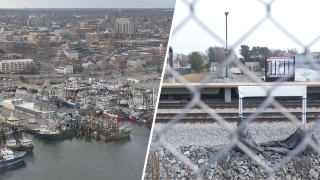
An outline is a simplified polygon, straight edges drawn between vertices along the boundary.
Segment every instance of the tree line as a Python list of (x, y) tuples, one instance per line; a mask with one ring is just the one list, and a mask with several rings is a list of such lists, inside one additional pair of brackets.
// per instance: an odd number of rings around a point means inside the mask
[[(220, 47), (216, 46), (214, 47), (209, 47), (204, 52), (196, 51), (192, 52), (187, 55), (180, 53), (176, 54), (176, 60), (178, 60), (181, 67), (185, 67), (189, 64), (192, 69), (197, 73), (201, 72), (205, 69), (211, 67), (211, 63), (215, 62), (219, 64), (226, 59), (226, 51), (225, 47)], [(295, 48), (286, 50), (277, 49), (271, 50), (267, 47), (254, 46), (251, 48), (247, 45), (241, 45), (239, 50), (239, 54), (243, 57), (238, 58), (235, 52), (231, 49), (228, 50), (228, 56), (233, 55), (232, 58), (238, 59), (242, 62), (259, 62), (261, 67), (263, 68), (265, 63), (264, 64), (265, 57), (270, 56), (290, 56), (295, 55), (297, 51)], [(231, 62), (229, 65), (229, 67), (235, 66), (235, 64)]]

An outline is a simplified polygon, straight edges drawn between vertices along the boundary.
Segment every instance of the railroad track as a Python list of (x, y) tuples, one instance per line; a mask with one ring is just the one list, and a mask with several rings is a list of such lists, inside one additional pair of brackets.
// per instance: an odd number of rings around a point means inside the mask
[[(217, 121), (213, 118), (207, 113), (189, 113), (184, 115), (180, 122), (215, 122)], [(257, 121), (269, 121), (267, 122), (274, 121), (288, 121), (288, 118), (280, 112), (263, 112), (254, 120)], [(167, 122), (171, 120), (177, 113), (158, 113), (156, 118), (156, 122)], [(234, 112), (228, 113), (222, 113), (220, 112), (216, 114), (218, 114), (226, 120), (232, 122), (236, 122), (238, 119), (239, 114)], [(320, 112), (307, 112), (307, 121), (313, 121), (320, 117)], [(301, 113), (302, 112), (290, 112), (293, 116), (299, 119), (303, 118)], [(253, 112), (245, 112), (242, 114), (244, 119), (245, 118), (249, 117), (252, 113)]]
[[(236, 103), (206, 103), (210, 108), (215, 109), (225, 109), (238, 108), (240, 104)], [(159, 109), (182, 109), (189, 103), (159, 103), (158, 108)], [(285, 108), (294, 108), (294, 109), (303, 107), (301, 102), (281, 102), (280, 104)], [(243, 108), (258, 108), (261, 104), (260, 102), (243, 102)], [(307, 102), (307, 108), (320, 108), (320, 102)], [(202, 108), (198, 106), (194, 106), (193, 109), (202, 109)], [(269, 108), (276, 108), (272, 105), (270, 105)]]
[[(199, 122), (218, 122), (218, 121), (212, 118), (182, 118), (179, 122), (183, 123), (190, 122), (194, 123)], [(276, 118), (268, 118), (258, 117), (260, 118), (256, 118), (253, 122), (258, 122), (256, 121), (263, 122), (280, 122), (289, 121), (289, 119), (284, 117)], [(166, 123), (170, 121), (172, 119), (162, 118), (156, 118), (156, 122), (159, 123)], [(238, 117), (233, 117), (235, 118), (224, 118), (226, 121), (231, 122), (236, 122), (238, 121)], [(307, 122), (314, 121), (319, 117), (307, 117)], [(299, 119), (301, 119), (301, 117), (296, 117)]]

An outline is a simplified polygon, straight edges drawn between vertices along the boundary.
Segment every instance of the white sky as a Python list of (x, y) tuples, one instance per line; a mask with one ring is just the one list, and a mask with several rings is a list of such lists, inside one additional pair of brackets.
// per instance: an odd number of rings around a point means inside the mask
[[(266, 15), (266, 6), (257, 0), (199, 0), (194, 9), (195, 14), (203, 23), (220, 37), (224, 43), (222, 44), (200, 27), (194, 20), (190, 20), (185, 26), (171, 36), (170, 44), (173, 48), (174, 53), (182, 53), (187, 54), (193, 51), (204, 51), (211, 46), (221, 46), (225, 47), (225, 35), (226, 27), (225, 12), (229, 12), (228, 19), (228, 46), (235, 43)], [(305, 45), (309, 44), (313, 40), (320, 35), (320, 24), (318, 21), (320, 4), (320, 0), (276, 0), (271, 6), (271, 16), (281, 25), (294, 36)], [(265, 46), (271, 49), (281, 49), (296, 48), (300, 53), (304, 52), (304, 48), (292, 40), (274, 25), (271, 20), (267, 20), (247, 38), (240, 43), (234, 50), (239, 56), (240, 45), (259, 46)], [(173, 22), (173, 30), (186, 18), (190, 8), (181, 0), (177, 0), (176, 5)], [(311, 51), (320, 51), (320, 40), (311, 47)], [(269, 2), (269, 0), (265, 0), (264, 2)]]
[(0, 0), (0, 8), (26, 8), (24, 7), (33, 8), (174, 8), (175, 0)]

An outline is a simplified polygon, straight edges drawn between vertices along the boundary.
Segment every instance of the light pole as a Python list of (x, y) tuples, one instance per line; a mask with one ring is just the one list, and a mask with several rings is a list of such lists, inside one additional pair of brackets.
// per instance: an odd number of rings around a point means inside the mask
[[(226, 18), (226, 61), (227, 59), (228, 54), (227, 43), (227, 16), (229, 13), (230, 12), (225, 12)], [(225, 78), (228, 78), (228, 73), (227, 64), (227, 60), (226, 63), (226, 73)]]

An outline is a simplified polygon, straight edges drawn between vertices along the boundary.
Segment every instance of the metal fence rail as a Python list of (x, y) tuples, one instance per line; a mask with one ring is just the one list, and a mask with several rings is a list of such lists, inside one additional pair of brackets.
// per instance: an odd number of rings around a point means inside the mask
[[(245, 128), (244, 124), (236, 130), (227, 123), (227, 121), (200, 99), (201, 96), (200, 91), (203, 87), (204, 84), (211, 82), (214, 77), (213, 72), (211, 73), (203, 79), (200, 86), (194, 87), (176, 71), (171, 67), (167, 67), (167, 71), (181, 83), (183, 83), (193, 96), (190, 102), (186, 104), (181, 113), (177, 113), (161, 130), (155, 128), (153, 132), (153, 142), (148, 155), (151, 157), (154, 151), (160, 147), (164, 148), (190, 168), (194, 173), (197, 179), (201, 179), (203, 174), (211, 165), (215, 163), (223, 157), (233, 148), (237, 146), (251, 158), (257, 162), (265, 170), (268, 179), (275, 179), (275, 173), (301, 152), (308, 146), (312, 147), (317, 153), (320, 153), (320, 149), (310, 138), (313, 131), (319, 127), (320, 123), (320, 117), (310, 125), (302, 125), (300, 120), (299, 120), (289, 112), (280, 112), (298, 127), (300, 127), (306, 135), (299, 145), (288, 155), (273, 167), (271, 167), (263, 161), (260, 160), (256, 154), (245, 145), (238, 140), (238, 133)], [(165, 141), (164, 135), (174, 124), (178, 122), (195, 106), (200, 107), (213, 118), (227, 129), (232, 135), (230, 143), (225, 145), (222, 149), (216, 156), (214, 160), (211, 160), (209, 164), (201, 166), (200, 168), (196, 165), (188, 158), (179, 152), (171, 145)], [(266, 12), (264, 17), (233, 44), (229, 45), (229, 50), (239, 45), (257, 29), (264, 22), (268, 20), (273, 23), (276, 27), (288, 37), (306, 50), (320, 39), (320, 35), (312, 40), (309, 44), (304, 45), (301, 41), (282, 26), (277, 21), (270, 13), (272, 5), (276, 0), (267, 3), (261, 0), (257, 0), (265, 6)], [(198, 26), (202, 28), (216, 40), (222, 44), (226, 43), (221, 36), (220, 38), (213, 30), (209, 28), (194, 14), (195, 6), (200, 0), (196, 0), (190, 3), (184, 0), (180, 0), (189, 6), (190, 8), (189, 14), (186, 14), (185, 19), (177, 25), (175, 29), (172, 29), (171, 37), (177, 35), (188, 21), (192, 20), (197, 23)], [(221, 63), (219, 68), (221, 69), (232, 62), (243, 71), (250, 77), (250, 81), (256, 82), (258, 85), (265, 86), (269, 84), (261, 81), (261, 78), (257, 76), (246, 68), (246, 66), (237, 59), (234, 53), (228, 55), (228, 57)], [(261, 116), (263, 110), (271, 105), (278, 109), (285, 108), (271, 96), (267, 96), (255, 112), (245, 119), (246, 124), (253, 122), (260, 114)], [(314, 63), (308, 51), (306, 51), (306, 56), (305, 60), (309, 63), (313, 69), (319, 69), (318, 64)], [(288, 79), (288, 77), (283, 77), (274, 82), (278, 85)], [(265, 89), (269, 93), (278, 87), (274, 86), (269, 89)], [(172, 59), (172, 53), (168, 56)]]

